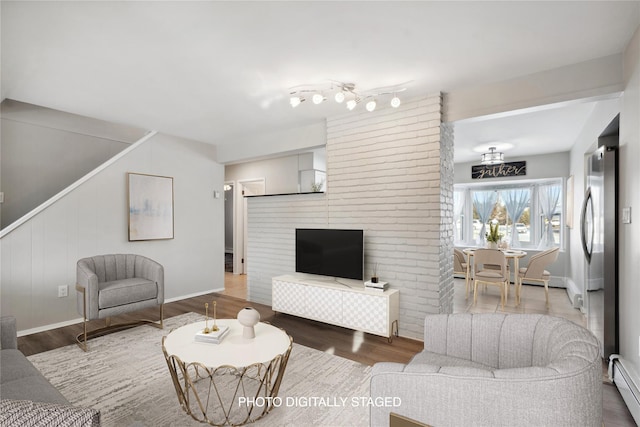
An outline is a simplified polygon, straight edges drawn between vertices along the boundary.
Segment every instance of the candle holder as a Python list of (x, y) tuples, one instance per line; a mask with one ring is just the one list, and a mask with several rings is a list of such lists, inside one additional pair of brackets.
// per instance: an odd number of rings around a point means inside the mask
[(219, 328), (216, 323), (216, 312), (217, 302), (215, 301), (213, 301), (213, 323), (214, 321), (211, 331), (214, 332), (219, 330)]
[(207, 303), (205, 303), (205, 327), (203, 331), (204, 334), (208, 334), (212, 331), (208, 328), (208, 310), (209, 304)]

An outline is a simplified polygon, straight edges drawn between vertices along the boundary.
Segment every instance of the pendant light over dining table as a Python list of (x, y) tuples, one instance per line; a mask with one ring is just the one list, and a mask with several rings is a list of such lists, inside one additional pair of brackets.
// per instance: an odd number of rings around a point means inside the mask
[(485, 165), (489, 165), (498, 164), (504, 163), (504, 153), (496, 151), (496, 147), (490, 147), (488, 152), (482, 154), (481, 159), (481, 164)]

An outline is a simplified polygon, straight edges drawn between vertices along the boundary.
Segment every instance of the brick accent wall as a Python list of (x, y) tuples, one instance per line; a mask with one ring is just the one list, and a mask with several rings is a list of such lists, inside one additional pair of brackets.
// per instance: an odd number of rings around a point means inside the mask
[(398, 109), (386, 108), (373, 112), (353, 113), (327, 119), (327, 194), (250, 198), (249, 206), (248, 284), (250, 300), (270, 304), (271, 276), (295, 272), (294, 231), (296, 227), (360, 228), (365, 230), (365, 277), (370, 276), (376, 263), (379, 277), (400, 291), (400, 314), (399, 331), (402, 336), (422, 339), (424, 316), (428, 313), (449, 313), (452, 309), (453, 288), (452, 267), (453, 227), (453, 135), (450, 127), (441, 125), (441, 95), (437, 94), (405, 103)]
[(328, 228), (326, 198), (324, 193), (297, 195), (252, 197), (248, 198), (247, 230), (248, 234), (247, 259), (247, 288), (248, 300), (271, 305), (271, 281), (272, 277), (295, 272), (295, 228)]

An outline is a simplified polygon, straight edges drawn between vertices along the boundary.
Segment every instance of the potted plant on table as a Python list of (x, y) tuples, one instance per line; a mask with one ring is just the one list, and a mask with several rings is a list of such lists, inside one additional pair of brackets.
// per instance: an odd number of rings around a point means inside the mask
[(488, 243), (488, 247), (491, 249), (498, 249), (498, 244), (502, 238), (503, 234), (499, 232), (499, 226), (497, 221), (493, 220), (489, 225), (489, 232), (485, 232), (485, 236)]

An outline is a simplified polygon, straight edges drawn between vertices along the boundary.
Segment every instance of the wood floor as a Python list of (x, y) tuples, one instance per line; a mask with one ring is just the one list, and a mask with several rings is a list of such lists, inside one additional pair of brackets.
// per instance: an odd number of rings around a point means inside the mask
[[(416, 353), (422, 350), (423, 345), (421, 341), (397, 337), (390, 344), (385, 338), (333, 326), (284, 314), (275, 314), (269, 306), (246, 302), (246, 276), (228, 275), (224, 293), (214, 293), (165, 304), (164, 313), (167, 318), (190, 312), (204, 313), (204, 304), (217, 301), (218, 318), (234, 318), (243, 307), (250, 305), (259, 311), (262, 319), (286, 330), (293, 338), (296, 343), (369, 365), (382, 361), (389, 361), (405, 363)], [(464, 281), (456, 278), (454, 298), (454, 312), (546, 312), (560, 317), (564, 317), (583, 325), (583, 316), (576, 310), (571, 308), (565, 290), (550, 289), (550, 308), (546, 308), (544, 302), (544, 293), (541, 287), (526, 286), (522, 307), (515, 307), (512, 301), (502, 310), (499, 303), (499, 294), (490, 288), (479, 296), (478, 303), (473, 306), (472, 297), (464, 299)], [(82, 324), (78, 324), (17, 338), (18, 347), (26, 356), (75, 343), (75, 335), (82, 333)], [(617, 389), (605, 379), (604, 384), (603, 412), (605, 426), (619, 427), (636, 426)], [(129, 315), (112, 318), (113, 322), (136, 320), (141, 317), (157, 319), (160, 312), (154, 308), (138, 312), (135, 316)], [(90, 329), (104, 326), (104, 321), (92, 321), (88, 324)]]

